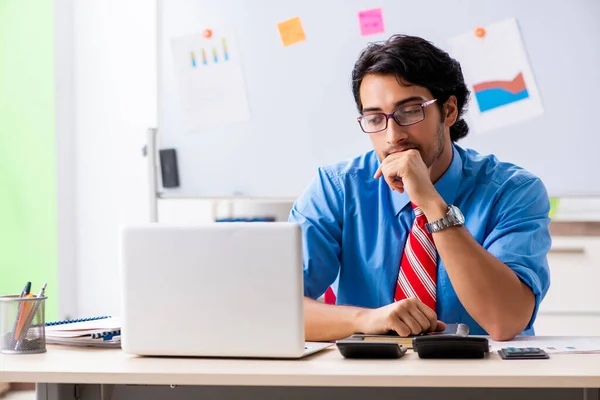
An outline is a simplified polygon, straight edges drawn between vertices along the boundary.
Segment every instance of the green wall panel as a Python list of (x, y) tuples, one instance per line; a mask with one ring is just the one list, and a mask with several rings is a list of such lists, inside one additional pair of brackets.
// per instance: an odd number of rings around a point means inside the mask
[(18, 294), (28, 280), (32, 282), (32, 291), (38, 291), (44, 281), (48, 283), (47, 321), (57, 318), (57, 251), (56, 172), (54, 115), (54, 17), (52, 0), (0, 0), (0, 294)]

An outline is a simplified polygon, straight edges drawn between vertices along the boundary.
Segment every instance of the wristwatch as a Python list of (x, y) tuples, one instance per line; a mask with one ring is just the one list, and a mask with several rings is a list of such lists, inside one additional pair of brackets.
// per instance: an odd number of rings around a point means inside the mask
[(464, 216), (458, 207), (449, 204), (447, 213), (444, 217), (436, 221), (424, 224), (428, 232), (431, 233), (437, 232), (449, 227), (456, 226), (461, 226), (464, 224), (465, 220)]

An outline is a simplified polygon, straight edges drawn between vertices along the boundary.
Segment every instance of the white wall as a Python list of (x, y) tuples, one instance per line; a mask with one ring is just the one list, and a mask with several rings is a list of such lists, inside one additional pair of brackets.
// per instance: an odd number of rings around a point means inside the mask
[[(68, 42), (69, 26), (56, 35), (66, 42), (56, 66), (65, 69), (57, 73), (57, 80), (62, 82), (60, 99), (57, 98), (57, 123), (59, 172), (60, 266), (65, 290), (75, 284), (76, 306), (72, 305), (75, 295), (63, 298), (61, 310), (76, 316), (119, 313), (118, 262), (118, 230), (120, 223), (149, 222), (148, 191), (146, 161), (141, 152), (147, 128), (156, 126), (156, 17), (155, 2), (150, 0), (59, 0), (65, 13), (56, 20), (67, 25), (70, 9), (63, 3), (70, 2), (73, 14), (72, 43)], [(217, 216), (230, 216), (261, 213), (266, 205), (243, 202), (230, 208), (226, 201), (215, 208), (206, 200), (160, 200), (159, 205), (159, 220), (165, 222), (206, 222)], [(559, 219), (600, 220), (600, 201), (596, 199), (565, 200), (558, 214)], [(283, 203), (276, 207), (277, 219), (285, 219), (291, 203)], [(71, 122), (65, 108), (70, 102), (74, 105)], [(68, 57), (72, 57), (73, 78), (69, 79)]]
[[(149, 206), (146, 162), (141, 150), (145, 143), (147, 128), (156, 126), (156, 15), (155, 2), (147, 0), (78, 0), (73, 2), (74, 119), (75, 135), (73, 147), (76, 168), (74, 173), (76, 213), (75, 235), (73, 256), (77, 266), (75, 275), (77, 302), (73, 312), (75, 316), (119, 313), (118, 260), (118, 228), (121, 223), (149, 222)], [(233, 216), (251, 213), (259, 216), (265, 209), (265, 203), (251, 203), (245, 200), (230, 207), (227, 201), (213, 208), (212, 200), (165, 200), (159, 202), (159, 222), (190, 223), (212, 221), (214, 216)], [(279, 220), (286, 220), (292, 203), (288, 200), (273, 207), (273, 202), (266, 205)]]
[(145, 159), (142, 155), (146, 129), (156, 125), (156, 28), (155, 2), (147, 0), (77, 0), (73, 2), (74, 22), (75, 146), (76, 225), (77, 249), (77, 315), (119, 314), (118, 259), (118, 228), (121, 223), (149, 221)]
[(75, 162), (74, 104), (73, 19), (73, 0), (54, 0), (55, 90), (55, 121), (56, 155), (57, 224), (58, 284), (58, 319), (65, 319), (76, 313), (77, 292), (76, 287), (76, 226), (75, 211), (76, 207), (75, 174)]

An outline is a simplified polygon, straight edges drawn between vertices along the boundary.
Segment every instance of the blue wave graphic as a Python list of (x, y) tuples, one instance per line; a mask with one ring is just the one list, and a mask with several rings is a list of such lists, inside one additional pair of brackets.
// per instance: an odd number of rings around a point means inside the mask
[(497, 89), (487, 89), (479, 92), (475, 92), (476, 98), (480, 111), (483, 112), (509, 104), (521, 100), (528, 98), (529, 96), (527, 89), (514, 94), (508, 91), (499, 88)]

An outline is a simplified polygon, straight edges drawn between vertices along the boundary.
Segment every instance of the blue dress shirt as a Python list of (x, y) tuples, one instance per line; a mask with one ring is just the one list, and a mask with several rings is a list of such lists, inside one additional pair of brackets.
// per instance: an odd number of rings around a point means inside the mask
[[(301, 224), (303, 236), (304, 294), (316, 300), (332, 285), (339, 304), (376, 308), (392, 303), (402, 252), (414, 219), (414, 214), (408, 195), (391, 190), (383, 178), (373, 179), (380, 162), (373, 150), (356, 158), (321, 168), (306, 190), (294, 203), (288, 220)], [(447, 204), (453, 204), (460, 208), (465, 217), (465, 227), (480, 245), (510, 268), (534, 292), (536, 305), (531, 320), (522, 334), (534, 335), (533, 324), (540, 304), (550, 285), (549, 270), (546, 257), (551, 244), (549, 229), (549, 200), (546, 189), (540, 179), (519, 167), (453, 144), (453, 157), (450, 166), (434, 185)], [(459, 300), (441, 260), (438, 255), (437, 294), (436, 311), (439, 319), (448, 323), (466, 323), (472, 334), (488, 334), (467, 312)]]

